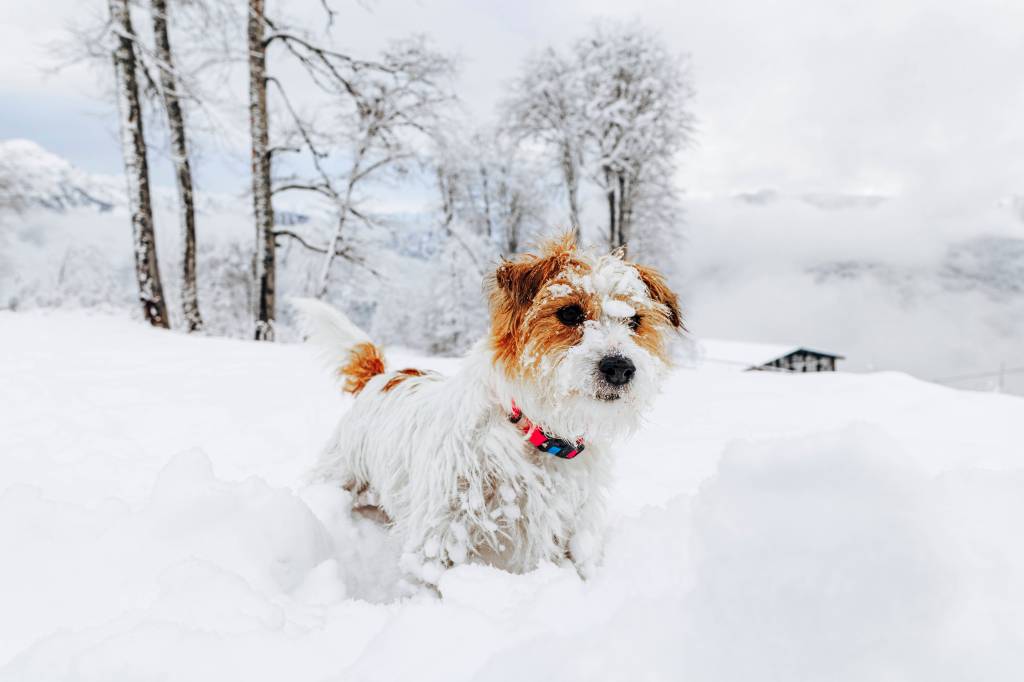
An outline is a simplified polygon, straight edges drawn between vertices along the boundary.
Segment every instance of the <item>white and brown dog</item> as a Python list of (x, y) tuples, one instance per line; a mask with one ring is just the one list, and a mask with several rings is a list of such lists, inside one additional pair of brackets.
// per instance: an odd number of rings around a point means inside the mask
[(611, 467), (612, 439), (634, 428), (657, 391), (668, 367), (670, 338), (683, 328), (677, 298), (657, 272), (614, 255), (597, 256), (578, 249), (570, 238), (547, 243), (538, 254), (523, 255), (501, 264), (487, 283), (492, 321), (490, 335), (474, 345), (458, 374), (448, 377), (414, 369), (386, 370), (379, 349), (339, 311), (313, 300), (296, 301), (310, 340), (328, 352), (356, 401), (343, 417), (313, 473), (313, 480), (334, 482), (353, 492), (355, 505), (373, 504), (386, 514), (403, 547), (402, 568), (423, 583), (435, 584), (445, 568), (469, 561), (482, 561), (513, 571), (526, 571), (543, 561), (572, 561), (582, 576), (589, 577), (601, 555), (605, 494)]

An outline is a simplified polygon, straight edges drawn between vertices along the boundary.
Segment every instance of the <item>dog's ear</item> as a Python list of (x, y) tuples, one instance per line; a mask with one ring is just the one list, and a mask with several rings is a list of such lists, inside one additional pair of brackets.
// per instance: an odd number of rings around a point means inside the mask
[(511, 301), (520, 306), (526, 306), (531, 303), (545, 282), (557, 272), (550, 259), (535, 257), (521, 258), (514, 261), (504, 261), (498, 268), (495, 274), (495, 281), (498, 288), (508, 296)]
[(645, 285), (651, 299), (666, 306), (668, 313), (668, 320), (671, 325), (678, 330), (685, 330), (677, 295), (669, 288), (662, 274), (656, 270), (647, 266), (639, 265), (634, 265), (641, 279)]
[(510, 260), (503, 261), (496, 270), (494, 280), (497, 289), (505, 293), (511, 301), (520, 306), (528, 306), (534, 299), (544, 284), (564, 269), (574, 256), (576, 248), (575, 240), (571, 232), (541, 245), (540, 255), (532, 254), (525, 254)]

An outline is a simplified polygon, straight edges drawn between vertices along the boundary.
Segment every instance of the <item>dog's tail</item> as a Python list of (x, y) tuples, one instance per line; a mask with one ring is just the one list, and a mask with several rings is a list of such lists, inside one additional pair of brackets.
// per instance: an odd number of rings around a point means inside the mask
[(354, 394), (358, 394), (373, 377), (385, 371), (382, 354), (366, 334), (337, 309), (319, 300), (306, 298), (297, 298), (289, 300), (299, 313), (300, 326), (306, 340), (317, 348), (327, 366), (344, 380), (343, 391)]

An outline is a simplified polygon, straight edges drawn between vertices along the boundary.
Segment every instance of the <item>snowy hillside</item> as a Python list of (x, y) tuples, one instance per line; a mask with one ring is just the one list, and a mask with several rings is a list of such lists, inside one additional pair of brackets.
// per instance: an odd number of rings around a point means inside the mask
[[(689, 326), (698, 336), (809, 346), (845, 355), (848, 370), (901, 370), (929, 380), (1024, 366), (1024, 225), (1018, 196), (986, 205), (953, 197), (937, 203), (931, 194), (785, 194), (771, 189), (753, 192), (689, 197), (685, 205), (686, 239), (680, 247), (678, 282)], [(57, 307), (119, 309), (135, 313), (130, 236), (120, 180), (86, 175), (29, 141), (0, 142), (0, 170), (21, 178), (19, 188), (33, 199), (25, 212), (0, 217), (0, 310)], [(370, 268), (339, 261), (330, 296), (379, 338), (426, 350), (444, 333), (451, 299), (479, 304), (478, 281), (463, 277), (461, 292), (439, 262), (437, 234), (431, 230), (431, 206), (426, 198), (418, 211), (410, 205), (387, 219), (393, 229), (350, 231), (351, 248), (373, 263)], [(200, 301), (210, 334), (248, 337), (251, 331), (249, 291), (252, 230), (249, 198), (240, 192), (238, 196), (199, 194), (198, 232)], [(179, 238), (174, 193), (165, 187), (155, 193), (158, 251), (173, 321), (178, 317)], [(308, 295), (320, 266), (319, 257), (284, 239), (279, 252), (279, 296)], [(278, 205), (280, 223), (318, 244), (332, 220), (322, 208), (301, 197)], [(1003, 389), (1024, 395), (1024, 371), (1007, 375)], [(956, 384), (989, 391), (997, 386), (995, 375)], [(465, 316), (461, 325), (481, 323), (478, 314)], [(287, 338), (288, 312), (282, 311), (282, 324)]]
[[(621, 447), (605, 563), (593, 580), (583, 583), (572, 569), (547, 565), (525, 576), (472, 566), (451, 571), (441, 582), (442, 598), (395, 599), (393, 551), (379, 529), (350, 520), (342, 491), (302, 485), (302, 477), (345, 405), (305, 348), (162, 333), (110, 315), (35, 311), (0, 315), (0, 680), (248, 680), (763, 680), (1019, 680), (1024, 673), (1024, 545), (1018, 524), (1024, 513), (1024, 399), (954, 391), (897, 374), (792, 376), (682, 368), (675, 373), (642, 432)], [(393, 353), (397, 363), (454, 370), (458, 362)]]
[[(19, 310), (41, 307), (114, 309), (137, 315), (130, 224), (126, 207), (123, 179), (85, 174), (29, 140), (0, 141), (0, 178), (12, 178), (12, 194), (25, 198), (21, 212), (0, 214), (0, 309)], [(378, 301), (420, 301), (430, 294), (430, 277), (425, 260), (436, 255), (437, 244), (423, 215), (389, 215), (388, 221), (395, 229), (373, 231), (351, 226), (346, 245), (361, 258), (372, 256), (379, 278), (369, 277), (367, 267), (339, 260), (331, 295), (348, 303), (350, 314), (384, 338), (394, 338), (393, 330), (407, 326), (412, 313), (374, 318)], [(238, 196), (196, 192), (200, 304), (209, 334), (249, 338), (251, 332), (250, 291), (252, 247), (251, 199), (241, 191)], [(180, 243), (177, 201), (173, 188), (157, 187), (153, 189), (158, 256), (173, 327), (179, 325)], [(278, 252), (278, 297), (308, 294), (322, 256), (304, 249), (291, 239), (281, 239)], [(319, 202), (300, 196), (276, 201), (277, 223), (315, 243), (325, 243), (326, 226), (334, 224), (332, 214)], [(288, 310), (281, 310), (283, 332), (288, 336)], [(417, 328), (424, 328), (424, 321), (417, 318)]]

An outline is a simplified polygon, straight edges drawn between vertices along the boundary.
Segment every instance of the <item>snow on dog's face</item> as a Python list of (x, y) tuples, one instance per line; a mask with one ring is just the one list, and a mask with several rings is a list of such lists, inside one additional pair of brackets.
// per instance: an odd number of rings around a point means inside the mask
[(627, 262), (617, 254), (598, 256), (577, 250), (570, 237), (546, 244), (539, 255), (527, 254), (502, 264), (496, 271), (490, 289), (492, 320), (491, 341), (496, 361), (511, 384), (515, 400), (529, 417), (564, 436), (587, 436), (629, 429), (655, 394), (668, 365), (670, 337), (683, 328), (678, 302), (660, 274), (649, 268)]

